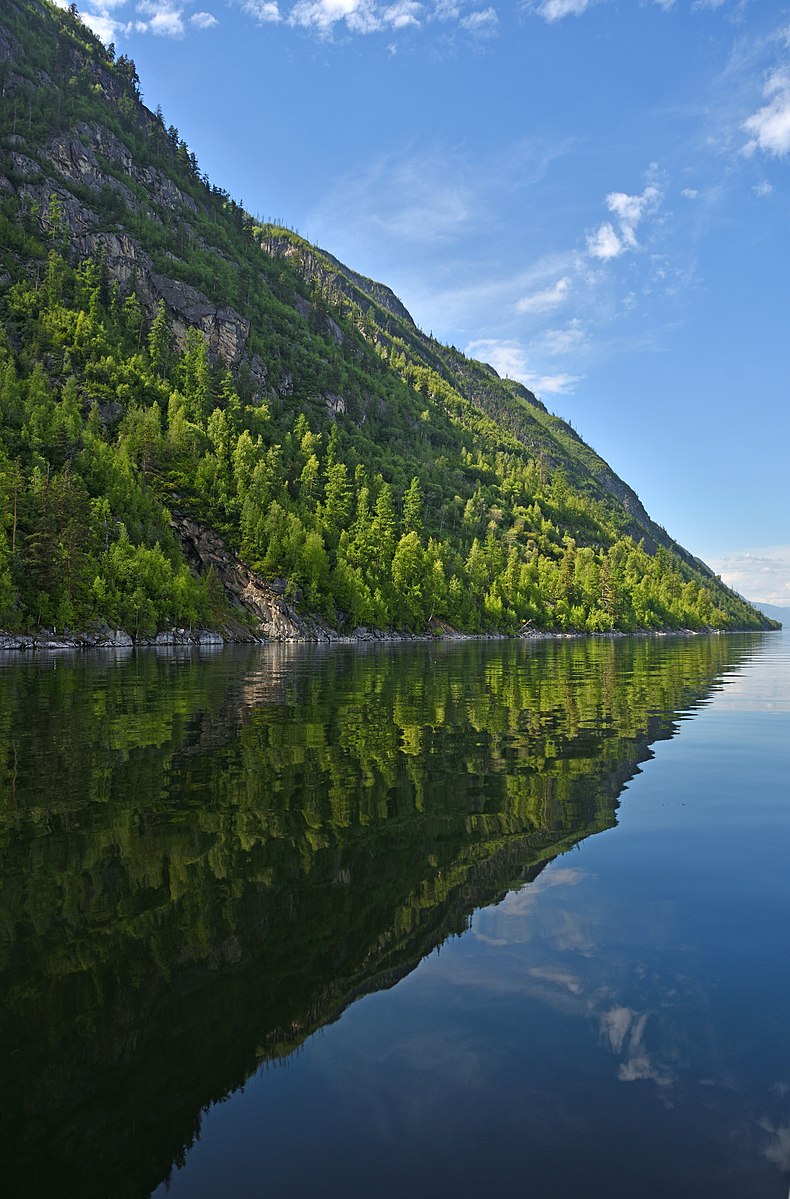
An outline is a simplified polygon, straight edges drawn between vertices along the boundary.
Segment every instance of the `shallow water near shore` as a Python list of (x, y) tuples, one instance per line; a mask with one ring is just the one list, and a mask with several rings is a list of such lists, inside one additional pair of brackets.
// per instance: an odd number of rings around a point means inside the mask
[(790, 1170), (790, 937), (790, 637), (773, 633), (719, 637), (348, 647), (273, 646), (24, 659), (0, 665), (3, 878), (0, 896), (2, 1167), (14, 1193), (98, 1196), (322, 1196), (503, 1194), (786, 1197)]

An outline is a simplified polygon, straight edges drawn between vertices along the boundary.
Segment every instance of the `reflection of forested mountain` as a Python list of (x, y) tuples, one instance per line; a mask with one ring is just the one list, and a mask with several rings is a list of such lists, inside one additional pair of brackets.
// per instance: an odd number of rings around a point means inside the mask
[(142, 654), (122, 660), (99, 657), (13, 663), (0, 672), (2, 764), (0, 931), (3, 1170), (19, 1194), (146, 1196), (197, 1133), (201, 1109), (243, 1082), (261, 1061), (283, 1060), (317, 1027), (335, 1018), (357, 995), (395, 983), (446, 937), (463, 930), (472, 910), (535, 876), (549, 859), (591, 833), (613, 825), (618, 795), (656, 739), (672, 735), (676, 714), (699, 703), (725, 669), (747, 654), (750, 640), (710, 640), (432, 646), (367, 652), (286, 647), (229, 651), (205, 658)]

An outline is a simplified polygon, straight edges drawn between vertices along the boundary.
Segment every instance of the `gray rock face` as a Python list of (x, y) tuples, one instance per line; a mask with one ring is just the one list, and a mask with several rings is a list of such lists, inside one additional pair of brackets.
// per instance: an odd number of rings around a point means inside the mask
[[(84, 185), (95, 191), (105, 187), (109, 187), (121, 194), (126, 205), (135, 212), (141, 206), (132, 190), (102, 168), (91, 146), (86, 144), (78, 137), (63, 135), (50, 142), (47, 151), (47, 156), (53, 167), (61, 176)], [(127, 172), (131, 177), (131, 156), (127, 154), (129, 168)], [(86, 131), (90, 127), (82, 126)]]
[(346, 413), (347, 408), (346, 399), (341, 395), (337, 395), (327, 392), (324, 396), (327, 412), (331, 419), (336, 420), (338, 415)]
[(100, 636), (97, 640), (97, 645), (101, 645), (110, 648), (131, 648), (133, 641), (130, 635), (122, 630), (110, 630), (105, 634)]
[[(353, 271), (325, 251), (321, 251), (321, 259), (308, 246), (297, 246), (287, 237), (270, 236), (261, 241), (261, 248), (273, 257), (297, 258), (302, 276), (309, 282), (317, 281), (324, 287), (333, 288), (347, 295), (365, 309), (365, 298), (372, 300), (382, 308), (413, 325), (413, 319), (406, 308), (390, 288)], [(295, 305), (302, 312), (299, 298)], [(332, 330), (327, 329), (331, 336), (337, 336)], [(335, 326), (338, 333), (343, 333)]]
[(0, 652), (7, 651), (25, 650), (33, 648), (33, 637), (25, 634), (0, 634)]
[(236, 609), (253, 617), (258, 636), (269, 641), (334, 641), (338, 639), (338, 632), (320, 618), (303, 614), (284, 596), (282, 588), (267, 582), (243, 564), (216, 533), (191, 517), (181, 514), (173, 514), (172, 522), (181, 539), (186, 557), (206, 571), (212, 567), (220, 580), (231, 603)]
[(231, 307), (214, 304), (193, 287), (149, 272), (149, 279), (157, 304), (159, 298), (163, 298), (173, 316), (173, 331), (177, 344), (182, 345), (190, 325), (201, 329), (207, 337), (210, 349), (228, 365), (236, 365), (241, 360), (249, 334), (249, 322)]
[[(173, 211), (197, 212), (199, 206), (162, 171), (154, 166), (137, 167), (128, 148), (109, 129), (83, 122), (74, 133), (63, 133), (50, 140), (45, 151), (45, 171), (40, 163), (15, 150), (11, 157), (14, 182), (3, 179), (7, 192), (18, 195), (28, 209), (36, 205), (46, 228), (51, 197), (54, 193), (60, 204), (61, 220), (77, 258), (104, 256), (109, 277), (117, 281), (124, 293), (134, 287), (149, 317), (153, 316), (161, 298), (165, 301), (171, 318), (176, 344), (182, 348), (189, 326), (199, 327), (206, 337), (211, 354), (230, 367), (238, 366), (244, 355), (249, 334), (249, 321), (233, 308), (215, 302), (192, 286), (155, 271), (151, 258), (136, 239), (126, 232), (102, 229), (95, 211), (71, 190), (75, 184), (97, 194), (108, 188), (120, 195), (126, 208), (137, 212), (141, 207), (137, 194), (106, 168), (106, 160), (143, 189), (154, 205)], [(250, 371), (256, 383), (265, 381), (265, 369), (261, 363)], [(157, 219), (154, 210), (148, 214)]]

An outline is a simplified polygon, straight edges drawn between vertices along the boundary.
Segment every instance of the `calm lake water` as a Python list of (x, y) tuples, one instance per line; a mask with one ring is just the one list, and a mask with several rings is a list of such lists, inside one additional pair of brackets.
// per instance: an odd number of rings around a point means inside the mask
[(203, 1197), (532, 1196), (650, 1199), (787, 1199), (790, 1163), (790, 637), (784, 633), (725, 637), (356, 647), (268, 647), (199, 653), (10, 657), (0, 662), (0, 1177), (8, 1195), (116, 1199)]

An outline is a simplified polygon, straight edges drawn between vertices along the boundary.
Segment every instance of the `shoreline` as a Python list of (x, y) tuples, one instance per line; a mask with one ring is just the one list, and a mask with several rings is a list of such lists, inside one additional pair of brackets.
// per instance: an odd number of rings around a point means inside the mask
[(347, 634), (271, 638), (251, 631), (241, 631), (173, 628), (153, 635), (135, 638), (124, 630), (110, 630), (58, 634), (47, 629), (33, 633), (12, 633), (0, 631), (0, 654), (102, 650), (130, 650), (140, 648), (220, 649), (230, 645), (280, 645), (285, 644), (324, 645), (352, 645), (424, 643), (467, 641), (536, 641), (589, 639), (612, 640), (630, 637), (686, 637), (782, 631), (778, 629), (639, 629), (626, 632), (618, 630), (593, 632), (530, 630), (513, 634), (497, 632), (485, 633), (467, 633), (446, 629), (422, 633), (375, 630), (360, 627)]

